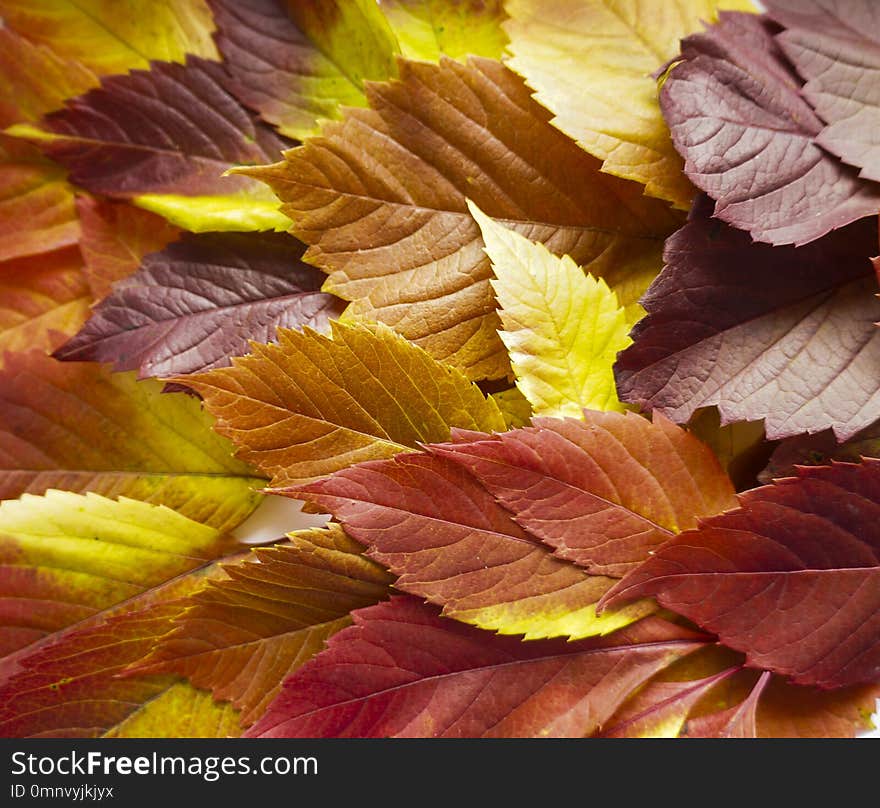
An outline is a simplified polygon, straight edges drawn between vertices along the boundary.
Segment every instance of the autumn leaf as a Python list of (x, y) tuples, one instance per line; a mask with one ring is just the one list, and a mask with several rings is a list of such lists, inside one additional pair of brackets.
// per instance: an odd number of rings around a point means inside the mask
[(704, 204), (695, 208), (690, 222), (666, 242), (665, 267), (642, 301), (649, 314), (630, 333), (635, 343), (620, 355), (614, 371), (621, 400), (661, 412), (677, 422), (686, 422), (698, 408), (716, 404), (723, 423), (763, 420), (768, 440), (832, 428), (839, 440), (846, 439), (880, 417), (876, 364), (880, 361), (880, 305), (875, 297), (877, 286), (868, 256), (877, 252), (877, 219), (862, 221), (802, 248), (753, 244), (747, 234), (709, 218)]
[(495, 401), (503, 416), (508, 429), (520, 428), (529, 425), (533, 414), (531, 405), (518, 388), (514, 387), (506, 390), (491, 394), (491, 398)]
[(95, 73), (77, 61), (61, 57), (46, 45), (36, 44), (5, 25), (0, 30), (0, 129), (21, 122), (36, 122), (46, 113), (61, 107), (66, 99), (77, 96), (98, 85), (100, 81)]
[(508, 0), (504, 7), (512, 19), (504, 25), (510, 39), (508, 63), (535, 92), (535, 99), (553, 113), (552, 123), (590, 153), (603, 161), (602, 171), (644, 184), (646, 194), (670, 201), (686, 210), (695, 191), (684, 175), (681, 159), (676, 153), (661, 114), (653, 75), (677, 55), (679, 40), (705, 23), (715, 21), (719, 8), (755, 10), (748, 0), (676, 0), (659, 3), (648, 0), (626, 3), (615, 0), (565, 0), (550, 4), (527, 0)]
[(653, 548), (679, 532), (696, 526), (698, 518), (713, 515), (736, 505), (732, 485), (707, 447), (659, 415), (653, 423), (638, 415), (583, 411), (583, 420), (534, 418), (531, 426), (495, 436), (475, 437), (428, 449), (464, 467), (512, 514), (519, 525), (554, 549), (556, 556), (578, 564), (595, 574), (620, 577), (646, 559)]
[(696, 531), (686, 531), (668, 542), (612, 589), (600, 603), (615, 606), (632, 598), (656, 597), (660, 603), (719, 636), (727, 646), (744, 652), (750, 665), (789, 676), (794, 683), (832, 688), (875, 681), (880, 655), (877, 626), (878, 535), (874, 526), (877, 522), (880, 461), (867, 460), (862, 463), (798, 469), (798, 476), (741, 494), (739, 509), (704, 520)]
[(458, 371), (434, 361), (428, 354), (387, 329), (332, 322), (332, 339), (310, 331), (279, 330), (277, 345), (252, 345), (252, 355), (234, 359), (232, 366), (178, 379), (201, 394), (209, 412), (217, 418), (216, 429), (239, 447), (239, 456), (271, 476), (275, 487), (317, 478), (361, 461), (390, 456), (424, 442), (447, 440), (451, 426), (487, 431), (506, 428), (498, 406)]
[(763, 421), (736, 421), (723, 425), (717, 407), (710, 407), (697, 410), (687, 423), (688, 431), (711, 448), (738, 491), (757, 486), (757, 480), (772, 452), (774, 444), (766, 440)]
[(815, 142), (824, 125), (800, 93), (800, 82), (773, 39), (774, 25), (758, 16), (731, 12), (720, 15), (720, 22), (703, 32), (687, 37), (682, 44), (682, 61), (672, 69), (662, 88), (659, 100), (675, 146), (685, 159), (685, 172), (692, 182), (715, 200), (714, 215), (735, 227), (748, 231), (754, 240), (779, 245), (808, 243), (839, 227), (876, 213), (880, 204), (880, 187), (858, 179), (856, 170), (847, 167)]
[[(143, 657), (170, 626), (170, 621), (181, 612), (180, 600), (220, 572), (216, 563), (200, 568), (95, 615), (0, 660), (0, 734), (4, 737), (129, 737), (149, 735), (164, 737), (221, 737), (238, 734), (236, 711), (231, 706), (213, 703), (209, 695), (169, 675), (123, 676), (126, 667)], [(179, 710), (198, 707), (198, 714), (181, 714)]]
[(181, 231), (157, 215), (133, 206), (128, 203), (96, 198), (84, 195), (77, 198), (76, 207), (82, 230), (79, 246), (84, 260), (84, 273), (94, 301), (99, 301), (106, 297), (114, 283), (134, 273), (139, 267), (143, 258), (148, 254), (162, 249), (179, 236)]
[(192, 397), (179, 393), (161, 395), (161, 384), (152, 381), (136, 382), (132, 374), (112, 374), (103, 366), (87, 363), (59, 363), (37, 351), (7, 354), (0, 375), (0, 498), (11, 499), (25, 493), (41, 494), (51, 487), (78, 492), (92, 491), (109, 497), (124, 496), (171, 507), (188, 517), (224, 531), (232, 529), (249, 515), (261, 497), (257, 490), (265, 483), (251, 468), (232, 457), (230, 444), (210, 430), (211, 421)]
[(368, 80), (382, 80), (396, 75), (397, 42), (386, 21), (374, 2), (367, 0), (246, 0), (209, 0), (218, 29), (216, 41), (231, 77), (224, 84), (243, 102), (291, 138), (302, 139), (319, 133), (319, 120), (339, 118), (341, 106), (366, 106), (363, 84)]
[(65, 247), (76, 246), (80, 237), (80, 227), (75, 206), (73, 190), (67, 182), (62, 168), (43, 158), (32, 146), (0, 135), (0, 262), (23, 257), (45, 254)]
[[(47, 253), (0, 263), (0, 352), (39, 350), (50, 351), (58, 347), (84, 323), (89, 315), (90, 294), (83, 271), (82, 259), (76, 246)], [(4, 361), (0, 353), (0, 365)]]
[(6, 603), (0, 628), (0, 654), (6, 654), (209, 561), (230, 551), (233, 543), (219, 531), (189, 519), (167, 508), (124, 498), (114, 501), (92, 493), (84, 495), (50, 489), (41, 497), (25, 494), (19, 499), (0, 502), (0, 579)]
[(444, 57), (439, 65), (401, 60), (399, 81), (368, 85), (369, 110), (346, 110), (342, 121), (325, 124), (321, 135), (286, 153), (281, 163), (242, 171), (269, 183), (283, 202), (282, 211), (293, 221), (291, 232), (311, 247), (304, 258), (329, 274), (324, 289), (352, 302), (348, 317), (384, 322), (440, 360), (462, 369), (473, 379), (506, 377), (510, 369), (498, 335), (490, 268), (477, 227), (465, 206), (468, 197), (486, 213), (559, 254), (565, 254), (613, 287), (626, 283), (631, 298), (621, 300), (622, 305), (632, 304), (658, 269), (661, 240), (675, 227), (678, 217), (662, 203), (642, 197), (640, 186), (601, 173), (595, 160), (548, 123), (548, 114), (531, 97), (521, 80), (497, 61), (473, 58), (465, 65)]
[(501, 0), (379, 0), (379, 5), (397, 38), (403, 55), (409, 59), (438, 61), (442, 55), (464, 61), (469, 56), (474, 55), (497, 59), (501, 58), (507, 44), (507, 38), (500, 24), (507, 18)]
[(145, 257), (135, 275), (118, 282), (107, 298), (95, 307), (87, 324), (53, 355), (64, 360), (112, 362), (116, 370), (138, 370), (141, 378), (186, 374), (230, 365), (230, 357), (248, 353), (250, 341), (273, 342), (278, 327), (328, 330), (330, 317), (339, 317), (343, 307), (338, 299), (319, 291), (324, 275), (301, 261), (304, 246), (284, 234), (249, 234), (226, 233), (191, 235)]
[(616, 395), (612, 366), (618, 353), (630, 344), (628, 322), (615, 294), (604, 282), (587, 275), (567, 256), (558, 259), (541, 244), (532, 242), (488, 217), (469, 201), (469, 209), (479, 225), (495, 278), (490, 282), (497, 298), (503, 330), (498, 333), (508, 351), (517, 383), (536, 415), (578, 417), (584, 408), (621, 411), (623, 407)]
[(7, 132), (37, 142), (46, 154), (67, 167), (72, 182), (92, 192), (118, 199), (128, 199), (188, 230), (248, 230), (283, 229), (285, 219), (277, 213), (275, 198), (258, 183), (243, 177), (222, 176), (233, 164), (262, 163), (274, 158), (289, 144), (243, 108), (223, 87), (224, 69), (215, 63), (191, 55), (184, 64), (157, 62), (148, 70), (102, 79), (101, 86), (68, 103), (65, 109), (46, 115), (40, 129), (27, 125), (14, 125)]
[(817, 143), (849, 164), (860, 169), (859, 176), (871, 180), (880, 180), (880, 145), (876, 133), (880, 119), (880, 98), (874, 89), (880, 68), (877, 33), (880, 19), (874, 6), (835, 0), (831, 2), (771, 0), (765, 4), (770, 17), (786, 28), (775, 39), (806, 83), (800, 91), (826, 125), (816, 138)]
[(360, 546), (347, 537), (337, 524), (324, 529), (305, 530), (290, 534), (290, 543), (255, 550), (255, 558), (222, 567), (228, 578), (213, 580), (181, 601), (181, 611), (172, 628), (143, 659), (128, 670), (137, 673), (173, 673), (184, 676), (196, 686), (211, 689), (216, 699), (231, 702), (241, 713), (241, 726), (248, 726), (258, 719), (280, 690), (282, 681), (318, 652), (329, 637), (351, 623), (349, 612), (386, 598), (391, 577), (376, 564), (361, 555)]
[(368, 547), (367, 554), (397, 575), (395, 587), (443, 606), (443, 614), (482, 628), (506, 634), (523, 634), (528, 639), (561, 636), (576, 638), (609, 633), (654, 610), (651, 603), (640, 603), (597, 620), (595, 604), (614, 582), (608, 577), (590, 574), (554, 556), (550, 548), (517, 524), (513, 517), (476, 479), (447, 457), (410, 453), (389, 460), (364, 463), (336, 472), (332, 477), (292, 489), (281, 489), (277, 492), (305, 500), (333, 514), (350, 536)]
[(326, 650), (288, 679), (281, 694), (247, 735), (253, 737), (582, 737), (595, 731), (627, 695), (658, 670), (704, 645), (700, 636), (656, 618), (646, 619), (607, 638), (570, 642), (548, 640), (523, 643), (512, 638), (496, 637), (438, 616), (436, 611), (410, 598), (396, 597), (391, 601), (354, 612), (355, 625), (332, 637)]
[(101, 0), (0, 0), (0, 13), (5, 25), (34, 43), (48, 48), (60, 58), (75, 61), (99, 75), (124, 73), (133, 68), (148, 68), (150, 60), (183, 62), (188, 53), (210, 59), (218, 57), (211, 36), (213, 28), (210, 12), (203, 0), (129, 0), (125, 3), (108, 3)]

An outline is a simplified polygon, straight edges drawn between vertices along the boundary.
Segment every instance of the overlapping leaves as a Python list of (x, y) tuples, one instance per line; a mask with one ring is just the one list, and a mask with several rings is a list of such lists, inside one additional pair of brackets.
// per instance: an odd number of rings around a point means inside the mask
[[(736, 0), (505, 2), (426, 0), (172, 0), (128, 4), (0, 1), (0, 343), (0, 733), (13, 735), (488, 736), (724, 737), (850, 735), (866, 727), (877, 693), (878, 443), (877, 253), (876, 16), (868, 6), (839, 0), (767, 0), (765, 15)], [(294, 533), (248, 555), (230, 537), (260, 502), (264, 485), (333, 516), (328, 526)]]

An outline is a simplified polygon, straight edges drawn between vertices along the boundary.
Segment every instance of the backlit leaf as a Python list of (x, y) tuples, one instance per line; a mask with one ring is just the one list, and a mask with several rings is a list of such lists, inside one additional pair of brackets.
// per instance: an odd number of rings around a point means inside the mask
[(191, 373), (229, 365), (231, 357), (249, 352), (249, 341), (273, 342), (277, 327), (328, 330), (329, 319), (342, 313), (341, 301), (320, 291), (323, 274), (300, 260), (304, 246), (286, 234), (193, 234), (143, 259), (136, 274), (118, 282), (109, 296), (95, 307), (87, 324), (54, 355), (60, 359), (113, 362), (116, 370), (138, 370), (140, 377), (157, 377)]
[(504, 6), (512, 19), (504, 26), (511, 39), (509, 64), (535, 91), (535, 98), (555, 115), (551, 122), (603, 162), (603, 171), (643, 183), (647, 194), (674, 202), (677, 207), (688, 208), (694, 189), (685, 176), (659, 109), (654, 73), (678, 54), (679, 40), (700, 27), (701, 23), (716, 20), (718, 8), (755, 10), (748, 0), (560, 0), (549, 4), (532, 0), (509, 0)]
[(447, 440), (451, 426), (487, 431), (506, 428), (498, 406), (458, 371), (434, 361), (427, 353), (386, 328), (332, 323), (332, 338), (315, 333), (279, 330), (277, 345), (253, 345), (251, 355), (234, 359), (232, 366), (178, 379), (204, 396), (206, 409), (217, 418), (216, 429), (239, 447), (239, 456), (271, 475), (275, 486), (315, 479), (360, 461), (391, 456), (423, 442)]
[(221, 530), (230, 530), (249, 515), (259, 500), (258, 488), (265, 483), (252, 469), (232, 457), (230, 445), (210, 429), (211, 422), (194, 398), (180, 393), (161, 394), (161, 384), (153, 381), (136, 382), (132, 374), (111, 374), (106, 367), (90, 363), (60, 363), (36, 351), (6, 355), (4, 368), (0, 369), (0, 499), (15, 498), (25, 492), (41, 494), (50, 487), (82, 492), (92, 491), (111, 497), (124, 496), (174, 508), (186, 516)]
[(617, 398), (612, 367), (618, 352), (632, 343), (628, 336), (629, 324), (614, 292), (602, 281), (585, 274), (568, 256), (557, 258), (542, 245), (498, 224), (469, 202), (469, 207), (480, 228), (495, 278), (490, 282), (497, 298), (503, 328), (499, 334), (508, 351), (518, 387), (529, 401), (536, 415), (579, 417), (584, 408), (621, 411), (624, 407)]
[(368, 85), (369, 110), (347, 110), (342, 121), (325, 124), (321, 136), (285, 153), (285, 159), (275, 165), (244, 170), (270, 184), (283, 202), (282, 211), (294, 222), (290, 232), (311, 246), (305, 258), (329, 273), (325, 289), (353, 302), (347, 316), (384, 322), (440, 360), (460, 367), (473, 379), (506, 377), (510, 368), (498, 336), (491, 273), (478, 228), (466, 208), (468, 197), (487, 214), (559, 254), (565, 253), (613, 287), (628, 284), (623, 306), (633, 303), (659, 268), (661, 241), (676, 226), (677, 216), (662, 203), (643, 197), (640, 187), (599, 172), (600, 163), (550, 125), (547, 113), (532, 98), (520, 79), (498, 62), (474, 57), (465, 65), (444, 57), (439, 65), (401, 60), (399, 81)]
[(649, 618), (608, 638), (569, 642), (547, 640), (523, 643), (511, 638), (493, 636), (438, 616), (436, 611), (411, 599), (400, 598), (355, 612), (355, 625), (332, 637), (326, 650), (292, 676), (260, 722), (246, 734), (253, 737), (581, 737), (595, 732), (623, 699), (653, 673), (703, 645), (699, 636), (659, 619)]

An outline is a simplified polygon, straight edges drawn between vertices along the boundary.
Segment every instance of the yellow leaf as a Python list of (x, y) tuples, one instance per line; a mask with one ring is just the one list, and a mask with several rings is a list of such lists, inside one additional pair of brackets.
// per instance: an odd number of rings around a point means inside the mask
[(623, 411), (624, 407), (617, 397), (612, 367), (618, 352), (630, 345), (629, 324), (615, 294), (602, 279), (597, 280), (580, 269), (570, 257), (557, 258), (544, 245), (534, 242), (494, 221), (469, 201), (469, 208), (480, 227), (495, 276), (492, 285), (498, 301), (503, 328), (499, 333), (508, 350), (519, 388), (531, 404), (536, 415), (581, 417), (582, 410)]
[(665, 199), (686, 210), (695, 190), (682, 172), (682, 161), (672, 144), (658, 104), (657, 84), (652, 74), (679, 54), (679, 39), (716, 20), (719, 9), (756, 10), (748, 0), (561, 0), (550, 4), (536, 0), (510, 0), (505, 7), (511, 19), (504, 25), (510, 39), (508, 64), (535, 90), (535, 98), (555, 115), (552, 123), (603, 162), (603, 171), (645, 184), (647, 195)]
[(233, 359), (233, 366), (181, 377), (180, 381), (202, 394), (206, 409), (218, 419), (216, 429), (239, 447), (239, 455), (271, 476), (276, 487), (314, 479), (358, 462), (390, 457), (422, 443), (448, 440), (451, 427), (487, 431), (505, 431), (505, 422), (494, 400), (488, 399), (459, 371), (439, 363), (422, 350), (385, 327), (331, 322), (332, 339), (307, 329), (303, 332), (279, 329), (279, 344), (254, 344), (250, 355)]

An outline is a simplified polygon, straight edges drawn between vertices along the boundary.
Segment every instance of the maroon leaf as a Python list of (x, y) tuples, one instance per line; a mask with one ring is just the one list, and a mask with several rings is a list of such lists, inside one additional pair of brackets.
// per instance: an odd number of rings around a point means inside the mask
[(277, 327), (326, 329), (329, 319), (341, 315), (343, 302), (319, 290), (325, 275), (300, 260), (305, 247), (289, 235), (216, 233), (188, 236), (161, 251), (147, 256), (136, 274), (117, 283), (108, 298), (97, 305), (85, 327), (54, 354), (59, 359), (115, 362), (116, 370), (139, 370), (142, 378), (185, 374), (229, 365), (230, 357), (249, 353), (248, 341), (274, 342)]
[(635, 597), (655, 596), (660, 603), (718, 635), (723, 643), (746, 654), (748, 664), (790, 676), (793, 682), (829, 688), (876, 681), (880, 675), (880, 460), (866, 460), (862, 465), (844, 464), (799, 469), (798, 478), (787, 478), (740, 495), (741, 508), (703, 521), (699, 529), (682, 533), (657, 550), (652, 557), (615, 586), (599, 605), (617, 604)]
[(697, 408), (716, 404), (724, 422), (765, 420), (766, 435), (770, 440), (832, 427), (839, 440), (844, 440), (880, 417), (880, 333), (875, 324), (880, 316), (876, 282), (867, 256), (877, 253), (876, 219), (861, 221), (805, 247), (774, 247), (752, 243), (747, 234), (709, 218), (705, 200), (696, 204), (689, 223), (666, 241), (665, 267), (641, 301), (649, 313), (631, 332), (635, 343), (620, 355), (615, 370), (620, 399), (662, 412), (676, 422), (686, 422)]
[(757, 712), (759, 700), (771, 676), (766, 670), (761, 675), (747, 697), (739, 704), (725, 710), (696, 717), (688, 721), (683, 733), (689, 737), (734, 738), (757, 738)]
[(290, 144), (248, 112), (221, 85), (227, 75), (222, 65), (189, 55), (185, 65), (154, 61), (149, 71), (137, 70), (103, 79), (101, 86), (67, 103), (67, 108), (47, 115), (44, 121), (46, 128), (62, 137), (42, 143), (45, 152), (68, 168), (72, 182), (86, 189), (113, 197), (125, 198), (148, 193), (197, 195), (230, 194), (251, 189), (260, 191), (260, 184), (243, 176), (221, 177), (224, 171), (235, 164), (261, 164), (277, 158), (279, 152)]
[(657, 618), (649, 618), (606, 638), (573, 642), (547, 640), (528, 642), (493, 635), (440, 617), (435, 610), (410, 598), (398, 597), (388, 602), (353, 612), (355, 625), (333, 636), (325, 650), (286, 681), (283, 691), (247, 735), (254, 737), (581, 737), (594, 733), (628, 695), (653, 674), (675, 660), (706, 645), (697, 634)]
[(806, 83), (801, 92), (822, 119), (829, 124), (818, 135), (816, 142), (848, 163), (861, 169), (859, 176), (872, 180), (880, 180), (880, 48), (880, 7), (876, 3), (847, 0), (768, 0), (765, 4), (771, 17), (787, 28), (775, 38)]
[(661, 91), (661, 106), (675, 145), (685, 159), (685, 173), (695, 184), (716, 200), (714, 215), (736, 227), (749, 231), (755, 240), (778, 244), (804, 244), (860, 218), (874, 214), (880, 206), (880, 187), (858, 179), (857, 172), (818, 146), (815, 141), (823, 124), (800, 94), (800, 82), (773, 39), (777, 26), (754, 14), (722, 13), (717, 24), (682, 41), (682, 62), (672, 69)]

